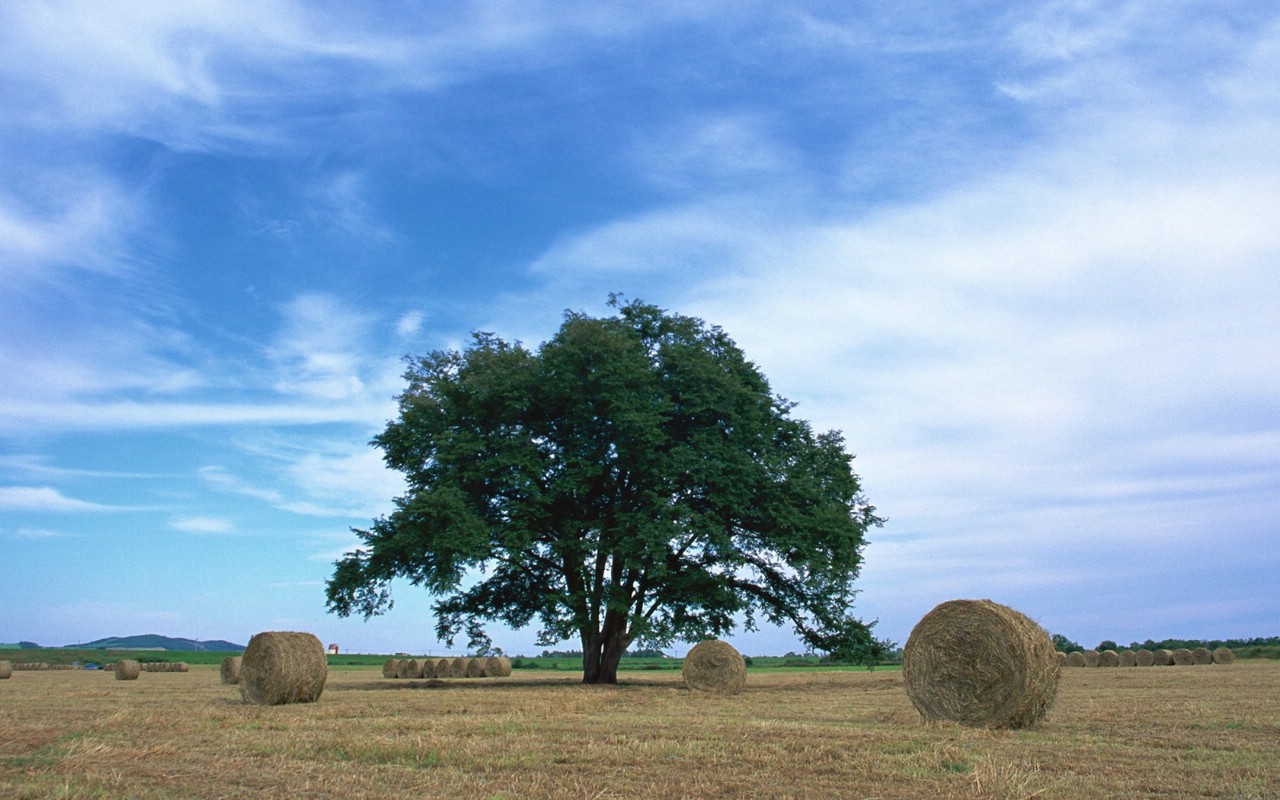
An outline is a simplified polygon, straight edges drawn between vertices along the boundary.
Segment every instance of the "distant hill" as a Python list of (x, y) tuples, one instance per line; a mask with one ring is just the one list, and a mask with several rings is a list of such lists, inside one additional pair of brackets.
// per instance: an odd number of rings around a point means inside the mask
[(244, 651), (245, 646), (222, 640), (213, 640), (203, 641), (169, 637), (153, 634), (122, 637), (109, 637), (90, 642), (72, 644), (65, 647), (85, 649), (154, 649), (185, 651)]

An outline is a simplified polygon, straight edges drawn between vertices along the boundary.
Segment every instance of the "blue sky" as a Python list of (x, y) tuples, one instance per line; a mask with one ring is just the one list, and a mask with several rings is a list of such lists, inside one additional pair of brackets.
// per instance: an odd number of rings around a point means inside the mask
[[(565, 308), (603, 314), (612, 291), (721, 324), (807, 420), (844, 431), (870, 500), (890, 520), (868, 544), (857, 612), (899, 643), (934, 604), (958, 597), (994, 598), (1077, 641), (1276, 635), (1280, 546), (1280, 11), (1263, 2), (791, 3), (170, 3), (9, 2), (0, 7), (0, 394), (0, 581), (6, 597), (0, 640), (57, 645), (137, 632), (245, 642), (257, 630), (304, 629), (353, 651), (440, 651), (424, 592), (397, 584), (394, 611), (368, 622), (326, 614), (323, 589), (334, 562), (401, 488), (366, 442), (393, 416), (404, 354), (464, 345), (474, 329), (535, 345), (552, 335)], [(746, 653), (779, 653), (798, 647), (785, 630), (733, 638)], [(510, 653), (535, 652), (534, 632), (491, 630)]]

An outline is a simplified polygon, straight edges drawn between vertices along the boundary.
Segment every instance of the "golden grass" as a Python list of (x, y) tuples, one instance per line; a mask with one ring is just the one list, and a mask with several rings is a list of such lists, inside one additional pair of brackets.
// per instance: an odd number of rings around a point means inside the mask
[(334, 798), (353, 800), (444, 793), (477, 798), (979, 798), (1274, 798), (1280, 795), (1280, 760), (1273, 754), (1280, 727), (1280, 663), (1241, 660), (1228, 667), (1168, 670), (1069, 670), (1062, 673), (1056, 705), (1037, 728), (1003, 732), (920, 722), (897, 671), (753, 673), (741, 695), (695, 697), (676, 673), (621, 673), (618, 686), (582, 686), (574, 676), (517, 673), (505, 681), (385, 682), (379, 667), (331, 670), (323, 697), (309, 705), (259, 706), (241, 703), (236, 687), (221, 685), (218, 667), (193, 666), (189, 675), (156, 674), (136, 683), (105, 680), (91, 672), (23, 672), (0, 684), (0, 797), (13, 800), (56, 798)]

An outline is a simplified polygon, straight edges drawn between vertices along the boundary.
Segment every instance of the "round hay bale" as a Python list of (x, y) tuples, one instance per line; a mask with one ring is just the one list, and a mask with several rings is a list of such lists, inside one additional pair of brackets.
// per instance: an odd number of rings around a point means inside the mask
[(927, 721), (947, 720), (974, 727), (1015, 728), (1029, 727), (1041, 720), (1055, 701), (1060, 673), (1049, 634), (1033, 621), (1014, 609), (986, 600), (955, 600), (941, 603), (918, 622), (910, 635), (903, 654), (903, 675), (911, 702)]
[(479, 678), (484, 677), (484, 659), (476, 657), (466, 659), (466, 678)]
[(718, 640), (707, 640), (698, 643), (686, 655), (683, 663), (682, 674), (684, 681), (691, 689), (722, 694), (739, 694), (746, 683), (746, 668), (745, 661), (739, 652), (729, 643)]
[(1135, 652), (1136, 665), (1140, 667), (1146, 667), (1153, 666), (1155, 662), (1155, 657), (1152, 651), (1145, 649), (1140, 649)]
[(509, 658), (500, 656), (492, 656), (485, 659), (484, 670), (485, 677), (509, 677), (512, 672), (512, 666)]
[(1108, 649), (1099, 653), (1099, 661), (1098, 666), (1103, 667), (1118, 667), (1120, 663), (1119, 655), (1115, 650)]
[(1195, 657), (1191, 650), (1184, 648), (1180, 648), (1173, 651), (1173, 661), (1174, 665), (1180, 666), (1195, 665)]
[(442, 657), (435, 659), (434, 674), (434, 678), (446, 678), (450, 677), (451, 667), (451, 659)]
[(463, 657), (455, 657), (450, 660), (449, 676), (455, 678), (466, 678), (467, 666), (468, 659)]
[(1055, 652), (1055, 657), (1060, 668), (1067, 666), (1067, 653), (1060, 651)]
[(185, 673), (189, 672), (189, 666), (187, 662), (177, 662), (174, 666), (176, 671), (180, 673)]
[(141, 672), (141, 666), (138, 661), (130, 659), (123, 659), (115, 663), (114, 670), (115, 680), (136, 680)]
[(1090, 667), (1098, 667), (1100, 663), (1100, 653), (1096, 650), (1091, 650), (1084, 651), (1085, 666)]
[(425, 662), (421, 659), (410, 659), (408, 666), (408, 677), (412, 679), (423, 679), (425, 671)]
[(1153, 652), (1153, 662), (1155, 666), (1168, 666), (1173, 664), (1173, 651), (1169, 649), (1158, 649)]
[(1084, 667), (1085, 663), (1084, 654), (1080, 651), (1074, 651), (1067, 654), (1066, 665), (1070, 667)]
[(1118, 653), (1119, 662), (1119, 666), (1124, 667), (1132, 667), (1137, 666), (1137, 656), (1135, 652), (1131, 650), (1123, 650)]
[(1213, 663), (1223, 665), (1232, 663), (1234, 659), (1234, 652), (1228, 647), (1222, 646), (1212, 651), (1212, 655)]
[(238, 685), (240, 679), (241, 661), (241, 657), (236, 656), (234, 657), (227, 657), (222, 660), (220, 669), (221, 683), (225, 685)]
[(395, 678), (397, 670), (397, 660), (393, 658), (385, 661), (382, 667), (382, 678)]
[(10, 661), (4, 660), (0, 660), (0, 680), (9, 679), (13, 672), (13, 665)]
[(1212, 653), (1208, 648), (1201, 646), (1192, 650), (1192, 654), (1195, 665), (1207, 665), (1213, 663), (1213, 657)]
[(241, 658), (240, 689), (244, 702), (265, 705), (314, 702), (320, 697), (327, 679), (327, 659), (323, 644), (313, 634), (301, 632), (264, 632), (253, 635)]

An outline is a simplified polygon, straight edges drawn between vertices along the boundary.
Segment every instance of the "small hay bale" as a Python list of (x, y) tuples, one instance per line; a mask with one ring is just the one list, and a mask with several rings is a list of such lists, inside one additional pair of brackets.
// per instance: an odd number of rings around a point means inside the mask
[(392, 658), (385, 661), (382, 667), (382, 674), (383, 678), (395, 678), (397, 675), (397, 659)]
[(451, 659), (443, 657), (435, 659), (434, 674), (434, 678), (446, 678), (450, 677), (451, 671)]
[(1152, 651), (1145, 649), (1140, 649), (1135, 652), (1136, 665), (1140, 667), (1146, 667), (1153, 666), (1155, 662), (1155, 657)]
[(1132, 667), (1137, 666), (1137, 657), (1134, 651), (1125, 649), (1119, 652), (1118, 656), (1119, 660), (1119, 666), (1124, 667)]
[(327, 659), (323, 644), (313, 634), (301, 632), (261, 632), (253, 636), (241, 658), (240, 688), (242, 699), (246, 702), (261, 705), (274, 705), (313, 702), (319, 699), (327, 679)]
[(511, 662), (509, 658), (500, 656), (492, 656), (485, 659), (484, 668), (484, 674), (488, 677), (509, 677), (512, 672)]
[(141, 672), (141, 666), (138, 661), (130, 659), (123, 659), (115, 663), (114, 668), (115, 680), (136, 680)]
[(1115, 650), (1108, 649), (1099, 653), (1099, 661), (1098, 665), (1101, 667), (1118, 667), (1120, 663), (1119, 655)]
[(433, 658), (426, 658), (422, 660), (422, 672), (421, 677), (424, 679), (433, 679), (437, 677), (436, 668), (437, 660)]
[(1213, 657), (1212, 652), (1207, 648), (1202, 646), (1191, 650), (1195, 665), (1207, 665), (1213, 663)]
[(1194, 655), (1191, 650), (1184, 648), (1179, 648), (1173, 651), (1173, 661), (1174, 665), (1181, 666), (1193, 665), (1196, 663)]
[(927, 721), (947, 720), (974, 727), (1019, 728), (1031, 726), (1041, 720), (1055, 701), (1060, 673), (1050, 636), (1032, 620), (1014, 609), (988, 600), (954, 600), (940, 604), (919, 621), (909, 636), (903, 655), (903, 674), (907, 691), (914, 706)]
[(1067, 654), (1066, 665), (1070, 667), (1084, 667), (1085, 663), (1084, 654), (1080, 651), (1074, 651)]
[(1091, 650), (1084, 651), (1085, 666), (1090, 667), (1098, 667), (1100, 663), (1100, 653), (1096, 650)]
[(479, 678), (484, 677), (484, 659), (476, 657), (466, 659), (466, 673), (465, 677), (470, 678)]
[(1228, 647), (1222, 646), (1212, 651), (1212, 655), (1213, 663), (1223, 665), (1232, 663), (1234, 659), (1234, 652)]
[(185, 673), (189, 672), (189, 664), (186, 662), (177, 662), (175, 665), (175, 670), (180, 673)]
[(407, 677), (411, 679), (420, 679), (424, 677), (424, 661), (420, 659), (409, 659), (407, 667)]
[(10, 661), (4, 660), (0, 660), (0, 680), (9, 679), (13, 672), (13, 665)]
[(1063, 667), (1067, 666), (1067, 653), (1060, 651), (1056, 651), (1055, 656), (1059, 667)]
[(235, 656), (231, 657), (227, 657), (222, 660), (220, 669), (221, 683), (225, 685), (238, 685), (240, 680), (241, 661), (241, 657)]
[(1173, 651), (1168, 649), (1158, 649), (1153, 652), (1153, 662), (1155, 666), (1168, 666), (1173, 664)]
[(746, 683), (746, 667), (744, 658), (731, 644), (718, 640), (706, 640), (695, 645), (684, 658), (682, 673), (684, 681), (691, 689), (722, 694), (739, 694)]
[(455, 678), (466, 678), (467, 666), (468, 659), (463, 657), (455, 657), (450, 660), (449, 676)]

